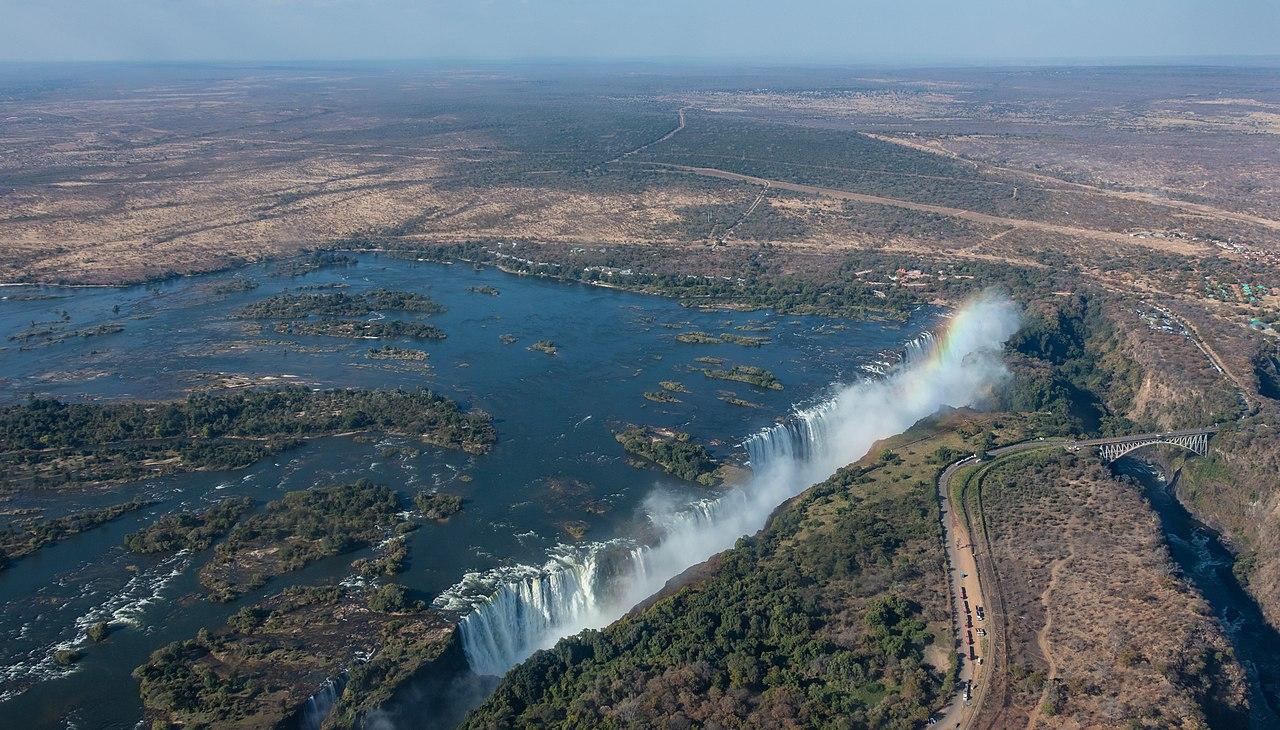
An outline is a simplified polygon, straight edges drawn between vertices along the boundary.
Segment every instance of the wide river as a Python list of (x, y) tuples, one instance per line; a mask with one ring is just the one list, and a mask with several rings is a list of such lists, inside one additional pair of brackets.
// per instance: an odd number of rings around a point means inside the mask
[[(0, 573), (0, 718), (22, 718), (21, 727), (132, 728), (142, 713), (131, 671), (157, 647), (221, 624), (236, 609), (291, 584), (341, 579), (361, 552), (318, 562), (227, 605), (200, 599), (195, 574), (207, 555), (137, 556), (122, 549), (123, 536), (161, 515), (232, 495), (251, 495), (259, 505), (289, 490), (367, 477), (408, 494), (424, 489), (445, 489), (465, 496), (465, 510), (445, 524), (427, 524), (411, 535), (409, 567), (396, 579), (428, 602), (468, 573), (516, 563), (540, 564), (556, 543), (571, 542), (564, 523), (585, 521), (588, 541), (634, 535), (656, 502), (684, 504), (709, 495), (707, 490), (629, 464), (612, 434), (629, 424), (676, 427), (709, 444), (717, 457), (742, 462), (741, 440), (827, 394), (833, 384), (859, 379), (895, 361), (902, 346), (936, 324), (936, 312), (924, 311), (904, 325), (777, 314), (697, 311), (665, 298), (518, 276), (463, 264), (443, 265), (362, 254), (357, 264), (290, 276), (265, 263), (226, 273), (125, 288), (16, 287), (0, 289), (0, 402), (13, 403), (34, 395), (67, 399), (174, 398), (194, 389), (286, 382), (315, 387), (427, 387), (494, 415), (499, 440), (490, 454), (474, 457), (396, 439), (375, 443), (340, 437), (317, 440), (242, 470), (178, 475), (93, 491), (5, 495), (0, 512), (40, 507), (49, 516), (143, 496), (159, 503), (20, 559)], [(429, 322), (448, 333), (439, 343), (390, 342), (282, 335), (234, 317), (239, 307), (272, 294), (301, 287), (352, 292), (381, 288), (424, 292), (448, 307), (442, 315), (387, 316)], [(704, 356), (768, 368), (786, 385), (780, 392), (704, 377), (695, 358)], [(763, 347), (680, 343), (675, 335), (690, 330), (769, 337)], [(123, 325), (123, 331), (54, 341), (7, 339), (22, 332), (49, 327), (69, 333), (104, 325)], [(426, 364), (369, 359), (366, 351), (384, 343), (427, 350)], [(101, 619), (126, 625), (101, 645), (86, 645), (83, 630)], [(642, 397), (668, 379), (685, 384), (678, 403), (655, 403)], [(73, 669), (57, 667), (51, 654), (63, 646), (79, 646), (86, 655)], [(258, 282), (252, 291), (218, 293), (233, 279)], [(526, 348), (541, 339), (559, 346), (555, 356)], [(758, 408), (729, 404), (727, 390)], [(396, 452), (387, 446), (413, 446), (419, 452)], [(498, 295), (473, 290), (493, 286)]]

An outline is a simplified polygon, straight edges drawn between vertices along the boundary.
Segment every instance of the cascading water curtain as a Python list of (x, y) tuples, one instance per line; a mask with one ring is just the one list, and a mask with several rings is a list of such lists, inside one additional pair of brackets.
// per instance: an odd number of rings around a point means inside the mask
[(942, 336), (927, 334), (906, 345), (900, 366), (884, 377), (843, 386), (829, 401), (796, 412), (788, 421), (755, 434), (744, 442), (753, 474), (748, 483), (716, 500), (702, 500), (680, 513), (654, 517), (663, 534), (654, 545), (640, 546), (621, 540), (580, 547), (558, 546), (543, 567), (517, 566), (469, 576), (435, 600), (437, 608), (457, 612), (468, 611), (459, 628), (470, 667), (479, 675), (500, 675), (538, 649), (549, 647), (562, 637), (609, 624), (682, 571), (733, 545), (739, 537), (759, 530), (776, 506), (864, 455), (875, 441), (901, 432), (944, 406), (974, 406), (1007, 374), (1000, 357), (1002, 345), (1018, 327), (1017, 307), (1006, 298), (984, 293), (957, 310)]

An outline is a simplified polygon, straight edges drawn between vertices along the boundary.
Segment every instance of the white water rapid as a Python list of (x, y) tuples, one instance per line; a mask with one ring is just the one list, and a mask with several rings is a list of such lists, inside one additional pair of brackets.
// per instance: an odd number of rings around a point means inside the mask
[(797, 412), (787, 422), (759, 432), (744, 441), (753, 475), (748, 483), (715, 500), (703, 500), (678, 512), (653, 516), (662, 536), (653, 546), (614, 541), (578, 546), (557, 546), (542, 567), (518, 566), (471, 574), (434, 601), (438, 609), (466, 613), (459, 627), (468, 662), (475, 674), (498, 676), (537, 650), (584, 629), (603, 627), (661, 588), (671, 577), (731, 546), (739, 537), (758, 531), (776, 506), (864, 455), (875, 441), (901, 432), (945, 406), (974, 406), (1007, 374), (999, 356), (1002, 344), (1017, 328), (1018, 314), (1012, 301), (986, 293), (957, 310), (944, 336), (927, 335), (908, 344), (900, 365), (884, 376), (840, 387), (829, 401)]

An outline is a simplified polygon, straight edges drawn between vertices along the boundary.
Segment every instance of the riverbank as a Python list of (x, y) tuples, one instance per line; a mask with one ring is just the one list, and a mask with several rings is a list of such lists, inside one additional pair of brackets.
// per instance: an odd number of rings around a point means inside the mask
[(1208, 602), (1218, 622), (1224, 629), (1241, 664), (1245, 669), (1250, 689), (1250, 721), (1254, 727), (1271, 727), (1280, 725), (1280, 635), (1265, 618), (1257, 603), (1241, 585), (1233, 569), (1236, 557), (1221, 534), (1192, 515), (1177, 495), (1180, 472), (1166, 455), (1154, 452), (1139, 459), (1123, 459), (1116, 463), (1116, 472), (1137, 482), (1158, 517), (1169, 551), (1181, 572)]

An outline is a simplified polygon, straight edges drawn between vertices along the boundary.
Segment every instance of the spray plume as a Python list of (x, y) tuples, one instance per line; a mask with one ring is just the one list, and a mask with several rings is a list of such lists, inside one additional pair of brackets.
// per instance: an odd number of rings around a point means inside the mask
[(831, 399), (814, 407), (796, 412), (789, 421), (756, 434), (744, 441), (753, 473), (748, 483), (716, 500), (704, 500), (677, 513), (654, 516), (664, 533), (656, 544), (643, 546), (618, 540), (582, 546), (556, 546), (544, 567), (516, 566), (469, 576), (435, 601), (440, 609), (467, 613), (459, 627), (470, 666), (477, 675), (499, 675), (537, 650), (584, 629), (606, 626), (687, 568), (733, 545), (739, 537), (759, 530), (776, 506), (864, 455), (876, 441), (901, 432), (945, 406), (960, 407), (976, 405), (1008, 374), (1000, 358), (1001, 346), (1018, 327), (1018, 308), (1007, 298), (986, 291), (959, 308), (940, 335), (924, 337), (906, 350), (901, 366), (886, 376), (841, 387)]

